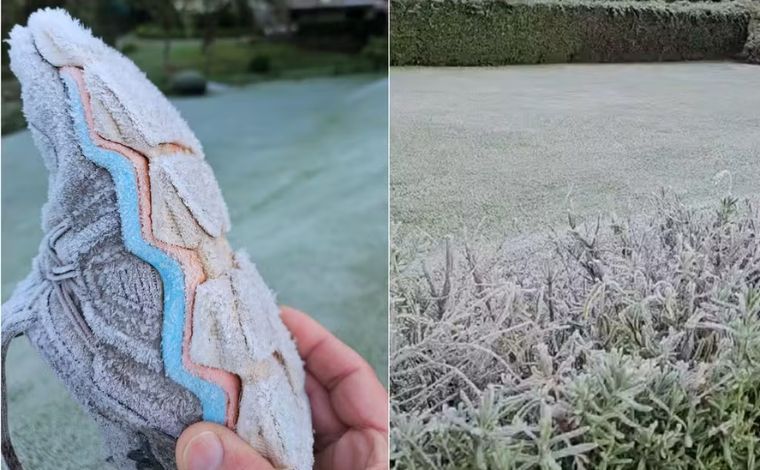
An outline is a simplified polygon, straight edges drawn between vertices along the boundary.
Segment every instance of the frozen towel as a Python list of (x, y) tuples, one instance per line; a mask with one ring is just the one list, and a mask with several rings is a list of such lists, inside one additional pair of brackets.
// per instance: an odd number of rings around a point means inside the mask
[[(306, 469), (312, 466), (312, 433), (303, 367), (292, 340), (281, 321), (275, 299), (245, 254), (232, 252), (224, 237), (231, 226), (222, 195), (198, 141), (174, 108), (130, 61), (104, 44), (62, 10), (41, 10), (31, 15), (27, 27), (16, 26), (11, 33), (11, 67), (21, 82), (25, 116), (49, 172), (49, 202), (43, 207), (42, 226), (46, 234), (30, 272), (3, 307), (3, 359), (11, 338), (24, 332), (83, 407), (100, 423), (106, 443), (105, 459), (121, 468), (174, 468), (174, 440), (186, 426), (201, 419), (219, 422), (232, 428), (280, 468)], [(21, 467), (12, 448), (3, 412), (3, 455), (10, 468)]]

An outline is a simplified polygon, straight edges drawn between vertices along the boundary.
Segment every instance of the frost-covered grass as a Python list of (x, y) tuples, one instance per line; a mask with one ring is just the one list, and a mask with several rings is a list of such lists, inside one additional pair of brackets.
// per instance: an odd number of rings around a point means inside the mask
[(748, 64), (694, 62), (680, 63), (447, 68), (391, 68), (390, 89), (391, 106), (390, 197), (392, 218), (403, 230), (421, 230), (437, 238), (467, 228), (497, 243), (504, 237), (530, 233), (564, 223), (568, 206), (584, 217), (606, 211), (624, 214), (645, 212), (647, 197), (662, 187), (673, 188), (689, 204), (706, 205), (715, 198), (714, 176), (727, 170), (732, 174), (734, 194), (739, 197), (759, 196), (760, 93), (748, 91), (758, 89), (760, 69)]
[(691, 210), (673, 195), (664, 193), (654, 198), (649, 217), (633, 220), (594, 219), (583, 222), (568, 216), (568, 230), (551, 235), (544, 249), (514, 255), (501, 250), (488, 253), (466, 243), (450, 243), (438, 261), (423, 263), (403, 240), (394, 240), (391, 280), (392, 321), (390, 379), (392, 398), (392, 456), (394, 468), (689, 469), (752, 469), (760, 467), (760, 249), (757, 242), (760, 213), (748, 202), (725, 196), (710, 210)]

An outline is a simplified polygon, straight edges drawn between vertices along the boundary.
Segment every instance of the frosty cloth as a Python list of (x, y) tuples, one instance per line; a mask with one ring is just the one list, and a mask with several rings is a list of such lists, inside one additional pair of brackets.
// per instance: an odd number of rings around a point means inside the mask
[[(86, 90), (81, 70), (73, 67), (64, 67), (61, 72), (76, 84), (76, 92), (80, 98), (86, 121), (89, 136), (92, 141), (88, 148), (98, 147), (107, 150), (112, 150), (106, 154), (116, 154), (129, 160), (134, 169), (137, 191), (140, 229), (142, 238), (151, 245), (163, 251), (180, 265), (184, 279), (185, 311), (184, 331), (181, 349), (182, 365), (187, 371), (221, 387), (226, 395), (226, 415), (224, 421), (230, 428), (234, 429), (238, 411), (239, 391), (239, 379), (227, 371), (200, 366), (192, 362), (189, 351), (192, 327), (192, 310), (197, 287), (206, 279), (201, 262), (194, 251), (157, 240), (153, 234), (151, 223), (151, 206), (147, 159), (133, 150), (122, 145), (105, 140), (94, 132), (94, 124), (89, 95)], [(163, 355), (172, 354), (168, 345), (173, 345), (172, 338), (167, 336), (168, 328), (164, 327)], [(170, 371), (170, 375), (177, 380), (186, 378), (182, 371)], [(205, 419), (221, 423), (216, 416), (207, 415)], [(210, 397), (200, 397), (203, 403), (209, 403)], [(161, 217), (156, 217), (158, 224)], [(73, 120), (77, 123), (78, 117)], [(168, 320), (165, 316), (164, 323)]]
[(84, 108), (76, 82), (70, 75), (62, 74), (68, 91), (75, 130), (85, 157), (102, 167), (107, 169), (113, 179), (116, 189), (123, 241), (129, 251), (148, 263), (158, 271), (161, 277), (163, 288), (163, 339), (162, 344), (164, 365), (169, 376), (193, 392), (200, 400), (205, 420), (223, 423), (226, 412), (225, 408), (226, 400), (220, 388), (187, 372), (182, 365), (182, 345), (185, 311), (184, 273), (178, 263), (161, 250), (150, 245), (143, 239), (138, 214), (138, 193), (135, 172), (130, 163), (119, 154), (99, 148), (90, 139)]
[[(49, 171), (49, 200), (43, 208), (42, 225), (45, 235), (30, 272), (3, 307), (3, 359), (12, 337), (24, 333), (77, 400), (101, 427), (105, 441), (105, 459), (120, 468), (173, 468), (175, 440), (186, 426), (201, 419), (225, 423), (280, 468), (307, 469), (313, 465), (310, 407), (304, 390), (305, 374), (292, 338), (281, 321), (275, 298), (244, 253), (234, 253), (224, 237), (231, 225), (223, 197), (198, 141), (174, 108), (130, 61), (104, 44), (61, 10), (42, 10), (31, 15), (28, 27), (14, 27), (10, 40), (11, 67), (21, 83), (24, 111), (32, 134)], [(21, 467), (9, 441), (7, 414), (3, 412), (3, 455), (10, 468)]]

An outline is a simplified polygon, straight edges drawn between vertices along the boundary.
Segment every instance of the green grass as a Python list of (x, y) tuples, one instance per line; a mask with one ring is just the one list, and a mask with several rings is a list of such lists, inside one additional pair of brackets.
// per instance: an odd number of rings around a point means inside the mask
[[(215, 41), (208, 76), (210, 80), (231, 84), (243, 84), (257, 81), (286, 78), (297, 78), (370, 72), (377, 70), (370, 59), (362, 55), (303, 49), (291, 43), (250, 40), (246, 38), (222, 38)], [(128, 55), (160, 88), (165, 89), (168, 82), (168, 77), (163, 66), (163, 50), (164, 44), (163, 40), (131, 38), (123, 43), (131, 45)], [(203, 71), (205, 67), (205, 58), (202, 53), (200, 39), (176, 39), (171, 41), (169, 72), (190, 68)], [(251, 73), (247, 70), (253, 57), (268, 57), (271, 65), (270, 71), (264, 74)]]

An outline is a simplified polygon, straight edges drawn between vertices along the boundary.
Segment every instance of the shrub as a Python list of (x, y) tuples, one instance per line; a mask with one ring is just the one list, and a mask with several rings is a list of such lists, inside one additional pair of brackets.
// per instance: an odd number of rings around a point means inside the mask
[(135, 53), (138, 49), (138, 45), (135, 43), (131, 42), (127, 42), (121, 46), (120, 50), (123, 54), (128, 55)]
[(444, 257), (435, 264), (418, 263), (408, 242), (394, 237), (392, 249), (390, 387), (393, 400), (391, 449), (394, 468), (501, 468), (714, 469), (757, 468), (760, 457), (760, 247), (757, 242), (760, 213), (750, 204), (726, 196), (713, 209), (695, 210), (684, 206), (675, 196), (663, 193), (654, 199), (651, 216), (631, 220), (602, 219), (580, 224), (570, 215), (567, 229), (520, 253), (493, 252), (448, 242)]
[(26, 128), (27, 126), (26, 120), (22, 110), (22, 105), (20, 101), (13, 100), (15, 101), (3, 101), (2, 106), (2, 133), (3, 135), (12, 133)]
[(361, 52), (361, 56), (367, 59), (370, 63), (373, 69), (378, 71), (386, 69), (388, 64), (388, 43), (387, 38), (383, 37), (371, 36)]
[(263, 55), (258, 55), (253, 57), (250, 61), (248, 65), (248, 70), (253, 73), (265, 74), (271, 72), (271, 61), (270, 57)]
[(170, 84), (170, 90), (174, 93), (181, 95), (200, 95), (205, 94), (207, 87), (207, 81), (204, 75), (200, 72), (196, 70), (184, 70), (176, 73), (171, 77)]
[(708, 3), (676, 3), (633, 1), (598, 2), (585, 0), (573, 1), (540, 0), (536, 1), (480, 0), (391, 0), (391, 63), (395, 65), (490, 65), (547, 63), (691, 60), (735, 58), (741, 51), (746, 39), (749, 16), (746, 8), (734, 2)]

